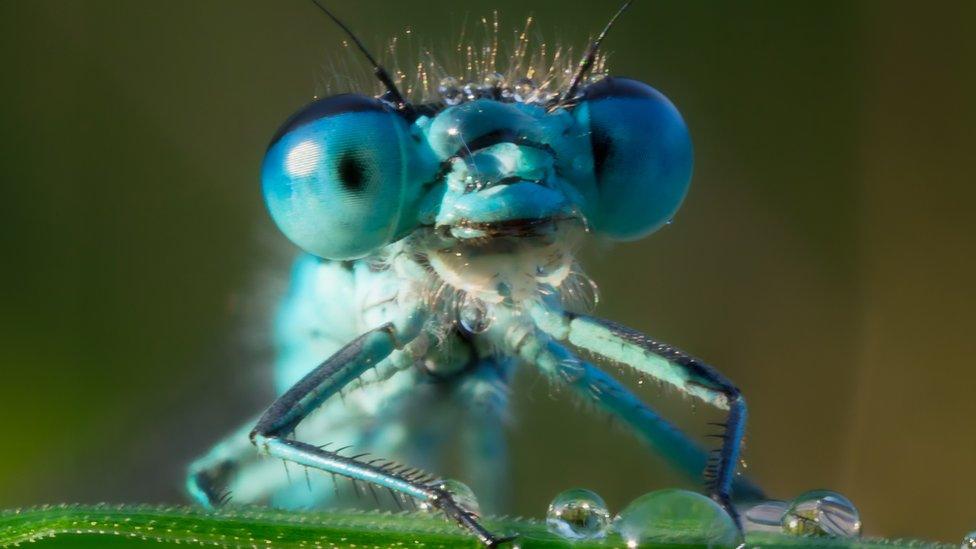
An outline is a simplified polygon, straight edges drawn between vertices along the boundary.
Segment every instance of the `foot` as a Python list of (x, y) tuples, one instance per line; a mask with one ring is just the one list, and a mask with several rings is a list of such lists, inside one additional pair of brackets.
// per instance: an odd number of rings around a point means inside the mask
[(733, 520), (735, 525), (741, 534), (744, 534), (740, 516), (736, 508), (733, 506), (730, 495), (716, 492), (711, 495), (711, 498), (722, 506), (722, 507), (729, 515)]
[(226, 486), (227, 480), (234, 470), (233, 464), (227, 462), (221, 462), (215, 466), (204, 468), (192, 466), (186, 481), (186, 488), (192, 498), (199, 504), (208, 509), (214, 509), (223, 505), (229, 500), (230, 493), (220, 487)]
[(448, 517), (473, 534), (487, 547), (498, 547), (517, 538), (517, 535), (496, 536), (479, 523), (478, 516), (465, 509), (456, 502), (450, 493), (438, 488), (433, 490), (435, 496), (431, 502), (433, 506), (441, 510)]

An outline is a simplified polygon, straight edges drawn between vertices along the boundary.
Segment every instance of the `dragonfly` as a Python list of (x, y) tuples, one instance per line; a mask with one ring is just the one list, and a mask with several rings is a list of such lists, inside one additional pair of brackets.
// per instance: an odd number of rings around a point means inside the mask
[[(468, 494), (431, 472), (447, 449), (460, 455), (482, 499), (493, 500), (505, 482), (505, 420), (510, 382), (516, 368), (533, 368), (555, 385), (608, 413), (682, 472), (704, 478), (706, 489), (739, 523), (732, 497), (758, 499), (762, 491), (737, 471), (748, 409), (739, 389), (713, 367), (676, 348), (611, 321), (590, 315), (580, 301), (592, 289), (574, 253), (586, 234), (621, 242), (643, 238), (669, 222), (687, 195), (694, 156), (688, 130), (677, 108), (661, 93), (642, 81), (610, 75), (599, 46), (631, 2), (624, 2), (578, 60), (527, 61), (524, 32), (506, 70), (495, 73), (499, 48), (492, 46), (480, 57), (460, 48), (468, 72), (488, 71), (468, 83), (448, 75), (433, 83), (435, 64), (417, 67), (418, 90), (402, 91), (403, 71), (391, 74), (334, 13), (316, 0), (315, 6), (339, 26), (369, 63), (380, 93), (344, 93), (317, 99), (288, 118), (270, 141), (262, 165), (262, 189), (267, 208), (280, 231), (302, 251), (275, 319), (277, 397), (269, 408), (189, 466), (188, 493), (203, 506), (259, 502), (290, 508), (328, 505), (335, 492), (325, 478), (349, 478), (356, 493), (387, 491), (397, 500), (446, 515), (489, 547), (512, 539), (486, 530)], [(679, 430), (596, 361), (620, 365), (724, 411), (716, 446), (710, 449)], [(305, 469), (305, 482), (293, 482), (287, 464)]]

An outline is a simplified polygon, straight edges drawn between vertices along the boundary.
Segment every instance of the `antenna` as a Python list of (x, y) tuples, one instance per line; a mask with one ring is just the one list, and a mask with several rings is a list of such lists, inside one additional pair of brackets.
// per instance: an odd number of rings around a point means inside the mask
[(409, 110), (409, 105), (386, 70), (380, 65), (350, 28), (328, 9), (317, 0), (311, 0), (316, 7), (325, 14), (343, 30), (364, 55), (373, 67), (374, 74), (386, 89), (392, 101), (396, 106), (398, 110)]
[(592, 68), (601, 43), (622, 13), (628, 9), (634, 0), (627, 0), (618, 10), (609, 21), (602, 31), (590, 45), (581, 61), (577, 71), (573, 78), (569, 87), (564, 95), (554, 104), (557, 105), (567, 102), (573, 98), (579, 85), (582, 80)]

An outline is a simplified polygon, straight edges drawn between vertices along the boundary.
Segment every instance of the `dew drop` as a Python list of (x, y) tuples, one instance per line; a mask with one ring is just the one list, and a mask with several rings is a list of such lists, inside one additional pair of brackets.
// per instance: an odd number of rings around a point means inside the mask
[(968, 534), (964, 537), (962, 542), (959, 549), (976, 549), (976, 530)]
[(587, 84), (592, 84), (600, 81), (605, 78), (605, 74), (598, 72), (592, 72), (586, 79)]
[(463, 93), (461, 88), (457, 79), (453, 77), (446, 77), (440, 80), (437, 90), (443, 101), (448, 105), (455, 105), (459, 103), (463, 100)]
[(483, 87), (487, 90), (492, 90), (501, 88), (504, 82), (504, 76), (496, 71), (485, 76), (482, 83)]
[(530, 102), (534, 100), (538, 90), (537, 86), (533, 80), (529, 78), (522, 78), (517, 81), (513, 90), (513, 96), (516, 101), (523, 102)]
[(614, 527), (630, 548), (646, 545), (665, 544), (700, 545), (712, 548), (734, 548), (742, 543), (741, 536), (733, 520), (719, 504), (706, 496), (690, 491), (675, 489), (668, 489), (648, 493), (631, 502), (615, 519)]
[(838, 493), (826, 490), (815, 490), (803, 493), (792, 501), (782, 519), (782, 528), (785, 533), (798, 536), (809, 535), (818, 536), (859, 537), (861, 532), (861, 523), (859, 512), (849, 500)]
[(564, 491), (559, 494), (553, 499), (548, 508), (546, 522), (549, 531), (563, 538), (573, 540), (581, 540), (596, 539), (604, 537), (610, 524), (611, 518), (606, 505), (602, 498), (594, 492), (586, 489), (577, 488)]
[(461, 325), (463, 329), (472, 334), (478, 334), (487, 331), (490, 327), (494, 319), (493, 312), (491, 306), (482, 300), (467, 294), (462, 300), (459, 306), (458, 313), (458, 321)]
[(455, 479), (447, 479), (437, 483), (436, 488), (444, 491), (451, 495), (455, 503), (463, 509), (474, 516), (479, 517), (481, 513), (480, 506), (472, 489), (465, 484)]

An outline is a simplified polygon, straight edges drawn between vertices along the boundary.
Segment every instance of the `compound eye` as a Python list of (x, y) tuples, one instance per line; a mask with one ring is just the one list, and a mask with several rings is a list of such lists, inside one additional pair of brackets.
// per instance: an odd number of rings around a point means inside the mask
[(290, 118), (275, 135), (266, 153), (262, 170), (262, 184), (266, 204), (275, 222), (288, 238), (309, 253), (328, 259), (350, 259), (363, 256), (394, 240), (403, 229), (406, 204), (417, 194), (414, 178), (423, 176), (410, 172), (419, 148), (418, 143), (410, 137), (408, 125), (403, 118), (379, 100), (355, 94), (344, 94), (313, 102)]
[(593, 188), (586, 194), (592, 198), (586, 212), (591, 225), (596, 230), (616, 239), (625, 240), (640, 238), (652, 232), (671, 219), (686, 195), (692, 171), (692, 147), (687, 128), (678, 111), (665, 96), (646, 84), (628, 78), (608, 77), (585, 88), (580, 104), (572, 110), (577, 123), (589, 131), (593, 166)]

